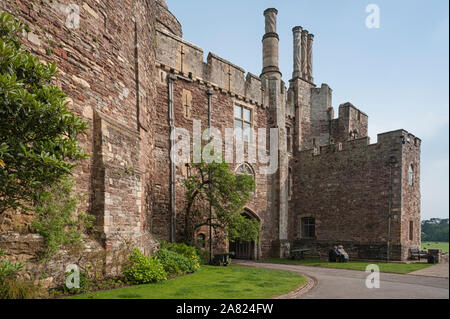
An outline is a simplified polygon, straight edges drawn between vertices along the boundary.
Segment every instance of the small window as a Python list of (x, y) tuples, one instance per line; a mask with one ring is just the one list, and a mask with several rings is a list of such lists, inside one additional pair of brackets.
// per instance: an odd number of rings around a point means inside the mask
[(203, 234), (198, 234), (196, 238), (196, 242), (197, 246), (201, 248), (205, 248), (206, 244), (206, 236)]
[(250, 142), (252, 137), (252, 110), (235, 104), (234, 111), (234, 118), (235, 136), (236, 140), (242, 140), (245, 142)]
[(412, 186), (413, 186), (414, 182), (414, 171), (412, 163), (409, 167), (409, 185)]
[(413, 237), (414, 225), (413, 221), (410, 221), (409, 224), (409, 240), (412, 241), (414, 236)]
[(301, 237), (304, 238), (314, 238), (315, 236), (315, 219), (310, 217), (306, 217), (308, 218), (302, 218), (301, 221)]

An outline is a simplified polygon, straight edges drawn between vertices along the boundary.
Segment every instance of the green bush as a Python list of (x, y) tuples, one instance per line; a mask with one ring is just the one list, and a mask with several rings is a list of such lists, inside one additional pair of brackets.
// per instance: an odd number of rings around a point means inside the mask
[(170, 244), (166, 244), (163, 248), (167, 249), (167, 250), (175, 252), (188, 258), (193, 264), (193, 271), (197, 270), (200, 266), (200, 259), (197, 253), (196, 247), (185, 245), (187, 244), (181, 243), (168, 243)]
[(59, 88), (53, 85), (58, 71), (55, 63), (42, 63), (39, 59), (21, 47), (20, 38), (24, 25), (5, 12), (0, 12), (0, 199), (0, 215), (7, 209), (22, 207), (28, 209), (45, 195), (48, 187), (65, 176), (69, 176), (79, 159), (83, 159), (88, 157), (78, 144), (80, 135), (87, 132), (88, 124), (67, 107), (68, 103), (66, 94)]
[(167, 274), (163, 266), (159, 260), (153, 256), (147, 257), (135, 247), (132, 254), (129, 259), (125, 264), (122, 273), (124, 276), (126, 281), (131, 284), (144, 284), (156, 282), (164, 280), (167, 278)]
[(62, 177), (60, 181), (48, 188), (48, 192), (41, 200), (37, 202), (35, 218), (33, 222), (33, 226), (37, 232), (43, 236), (46, 244), (44, 250), (39, 253), (41, 258), (48, 259), (56, 253), (61, 248), (71, 246), (82, 246), (82, 233), (92, 226), (93, 216), (84, 214), (80, 214), (76, 217), (74, 217), (77, 207), (82, 197), (72, 192), (74, 182), (69, 177)]
[(208, 250), (200, 247), (196, 247), (197, 254), (199, 258), (201, 266), (202, 265), (208, 265), (210, 262), (210, 255)]
[(37, 298), (42, 292), (42, 288), (38, 285), (34, 285), (32, 281), (30, 280), (19, 278), (19, 272), (24, 269), (24, 264), (20, 263), (12, 263), (4, 257), (4, 251), (0, 249), (0, 299), (26, 299)]
[(195, 260), (187, 258), (183, 255), (167, 249), (160, 249), (155, 255), (162, 264), (165, 270), (169, 276), (174, 276), (189, 273), (195, 272), (198, 268)]

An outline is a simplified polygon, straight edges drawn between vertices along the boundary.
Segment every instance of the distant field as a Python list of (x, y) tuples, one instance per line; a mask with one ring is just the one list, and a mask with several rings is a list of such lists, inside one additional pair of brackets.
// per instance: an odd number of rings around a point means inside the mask
[(443, 252), (449, 252), (449, 242), (422, 242), (422, 248), (423, 250), (432, 249), (442, 249)]

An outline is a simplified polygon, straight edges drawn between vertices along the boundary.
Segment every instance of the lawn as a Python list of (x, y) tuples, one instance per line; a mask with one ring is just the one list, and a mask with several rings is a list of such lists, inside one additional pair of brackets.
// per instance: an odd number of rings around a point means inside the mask
[(133, 286), (112, 290), (89, 293), (81, 295), (71, 296), (72, 299), (263, 299), (285, 294), (293, 290), (306, 283), (306, 279), (298, 274), (292, 272), (253, 268), (234, 265), (226, 267), (202, 266), (200, 270), (192, 274), (167, 280), (161, 283)]
[(422, 242), (422, 248), (423, 250), (432, 249), (442, 249), (442, 252), (444, 252), (448, 253), (449, 251), (449, 242)]
[(405, 274), (414, 271), (422, 269), (430, 266), (430, 264), (422, 263), (409, 263), (411, 264), (396, 263), (357, 261), (352, 261), (345, 263), (332, 263), (320, 261), (319, 259), (307, 259), (298, 261), (298, 260), (283, 259), (275, 258), (270, 258), (263, 261), (269, 263), (277, 263), (310, 266), (333, 268), (345, 269), (358, 270), (365, 271), (367, 265), (371, 264), (375, 264), (379, 266), (380, 272)]

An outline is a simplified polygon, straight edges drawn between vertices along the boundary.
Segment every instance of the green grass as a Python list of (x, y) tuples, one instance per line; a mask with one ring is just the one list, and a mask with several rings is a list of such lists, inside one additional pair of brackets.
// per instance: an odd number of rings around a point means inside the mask
[(423, 250), (432, 249), (442, 249), (442, 252), (448, 253), (449, 251), (449, 242), (422, 242), (422, 248)]
[(282, 295), (294, 290), (306, 282), (305, 278), (294, 272), (253, 268), (233, 265), (226, 267), (202, 266), (200, 270), (192, 274), (167, 280), (161, 283), (143, 285), (127, 287), (113, 290), (94, 292), (81, 295), (71, 296), (70, 299), (262, 299)]
[(380, 272), (395, 273), (405, 274), (414, 271), (422, 269), (430, 266), (430, 264), (422, 263), (409, 263), (411, 264), (395, 263), (358, 261), (352, 261), (345, 263), (334, 263), (322, 262), (318, 259), (314, 259), (296, 260), (273, 258), (265, 259), (264, 262), (271, 263), (276, 263), (297, 265), (322, 267), (343, 269), (358, 270), (365, 271), (367, 265), (371, 264), (375, 264), (379, 266)]

